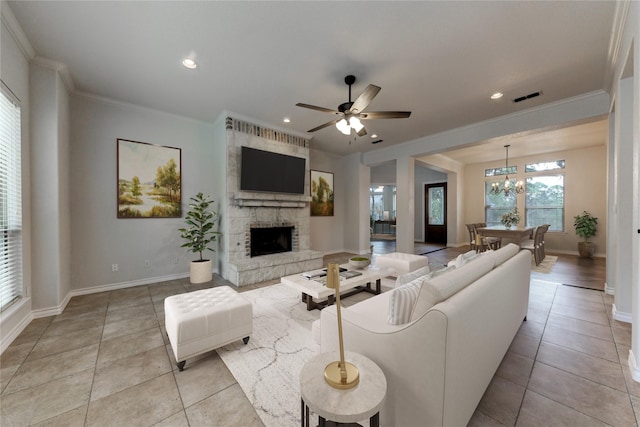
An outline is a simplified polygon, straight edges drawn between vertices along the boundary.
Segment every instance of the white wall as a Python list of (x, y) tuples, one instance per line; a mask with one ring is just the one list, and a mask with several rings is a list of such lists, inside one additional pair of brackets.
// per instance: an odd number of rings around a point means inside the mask
[(41, 66), (37, 63), (32, 63), (30, 67), (31, 136), (32, 192), (32, 224), (34, 244), (32, 250), (33, 259), (38, 260), (32, 267), (33, 308), (37, 310), (62, 309), (71, 287), (70, 278), (71, 259), (70, 236), (69, 171), (69, 101), (67, 91), (56, 69)]
[[(225, 193), (220, 194), (219, 171), (220, 159), (226, 153), (216, 148), (214, 125), (139, 107), (83, 95), (74, 95), (71, 99), (71, 174), (70, 179), (71, 195), (72, 287), (76, 290), (92, 288), (122, 286), (130, 284), (152, 283), (160, 280), (188, 275), (189, 265), (194, 255), (179, 247), (182, 243), (177, 229), (184, 224), (181, 218), (161, 219), (117, 219), (117, 189), (116, 140), (120, 138), (178, 148), (182, 148), (182, 200), (183, 216), (190, 197), (200, 191), (209, 195), (219, 204)], [(111, 264), (118, 264), (119, 272), (111, 272)], [(150, 267), (145, 269), (144, 260), (150, 260)], [(172, 263), (177, 258), (178, 264)]]
[[(606, 145), (586, 149), (557, 152), (509, 159), (511, 165), (517, 165), (518, 174), (509, 178), (525, 180), (524, 168), (526, 163), (560, 160), (565, 160), (565, 232), (548, 232), (544, 240), (548, 251), (577, 254), (577, 244), (580, 239), (575, 234), (572, 218), (586, 210), (598, 218), (599, 223), (596, 236), (590, 239), (596, 246), (597, 257), (606, 255), (607, 210), (606, 204), (607, 178), (607, 152)], [(465, 202), (464, 223), (484, 222), (484, 173), (486, 168), (499, 167), (500, 163), (496, 161), (469, 165), (465, 166), (464, 198)], [(517, 196), (517, 208), (524, 216), (525, 208), (525, 194)]]
[(314, 216), (310, 217), (310, 229), (311, 249), (326, 253), (332, 253), (344, 251), (345, 246), (344, 237), (344, 219), (347, 208), (347, 199), (345, 196), (345, 189), (347, 188), (346, 175), (341, 165), (340, 156), (312, 149), (310, 151), (310, 169), (325, 172), (332, 172), (334, 175), (334, 217), (320, 217)]

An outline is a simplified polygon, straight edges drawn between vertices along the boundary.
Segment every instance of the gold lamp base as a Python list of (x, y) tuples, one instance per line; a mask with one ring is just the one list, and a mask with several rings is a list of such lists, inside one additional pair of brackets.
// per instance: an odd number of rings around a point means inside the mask
[(326, 366), (324, 375), (327, 383), (334, 388), (344, 390), (354, 388), (359, 382), (359, 371), (357, 367), (349, 362), (345, 362), (346, 378), (342, 379), (340, 361), (335, 361)]

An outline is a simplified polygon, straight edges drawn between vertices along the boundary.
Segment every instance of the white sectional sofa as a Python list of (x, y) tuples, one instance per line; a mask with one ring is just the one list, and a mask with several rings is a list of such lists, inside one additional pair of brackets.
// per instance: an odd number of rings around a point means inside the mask
[[(466, 426), (527, 313), (530, 277), (530, 253), (511, 244), (496, 251), (491, 251), (465, 263), (463, 257), (458, 258), (458, 267), (432, 278), (421, 276), (403, 286), (342, 309), (343, 332), (345, 350), (363, 354), (377, 363), (386, 375), (388, 386), (386, 400), (380, 413), (381, 424), (388, 427), (439, 426)], [(321, 352), (338, 350), (336, 306), (323, 309), (314, 329), (319, 329)], [(402, 324), (388, 324), (390, 301), (397, 302), (403, 294), (406, 313), (406, 295), (413, 295), (409, 318)]]

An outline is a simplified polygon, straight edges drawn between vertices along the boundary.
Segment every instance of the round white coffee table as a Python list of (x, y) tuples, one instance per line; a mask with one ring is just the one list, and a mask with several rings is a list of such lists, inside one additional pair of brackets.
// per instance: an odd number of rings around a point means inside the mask
[(301, 427), (310, 427), (309, 420), (309, 409), (319, 415), (319, 427), (325, 426), (326, 421), (330, 420), (337, 423), (354, 423), (369, 418), (371, 427), (379, 427), (379, 411), (386, 394), (387, 383), (383, 372), (375, 363), (366, 357), (356, 353), (345, 351), (345, 360), (353, 364), (358, 368), (360, 377), (358, 385), (348, 390), (340, 390), (332, 387), (324, 380), (324, 370), (329, 363), (340, 360), (339, 353), (335, 352), (322, 353), (315, 356), (305, 364), (300, 375), (301, 401)]

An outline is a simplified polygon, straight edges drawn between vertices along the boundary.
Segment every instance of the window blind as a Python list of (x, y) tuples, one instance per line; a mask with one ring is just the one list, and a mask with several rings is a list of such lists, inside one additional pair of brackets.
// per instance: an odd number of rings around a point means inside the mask
[(0, 311), (2, 311), (23, 296), (22, 263), (22, 226), (21, 189), (21, 116), (19, 102), (3, 84), (0, 93), (0, 236), (1, 240), (0, 245)]

